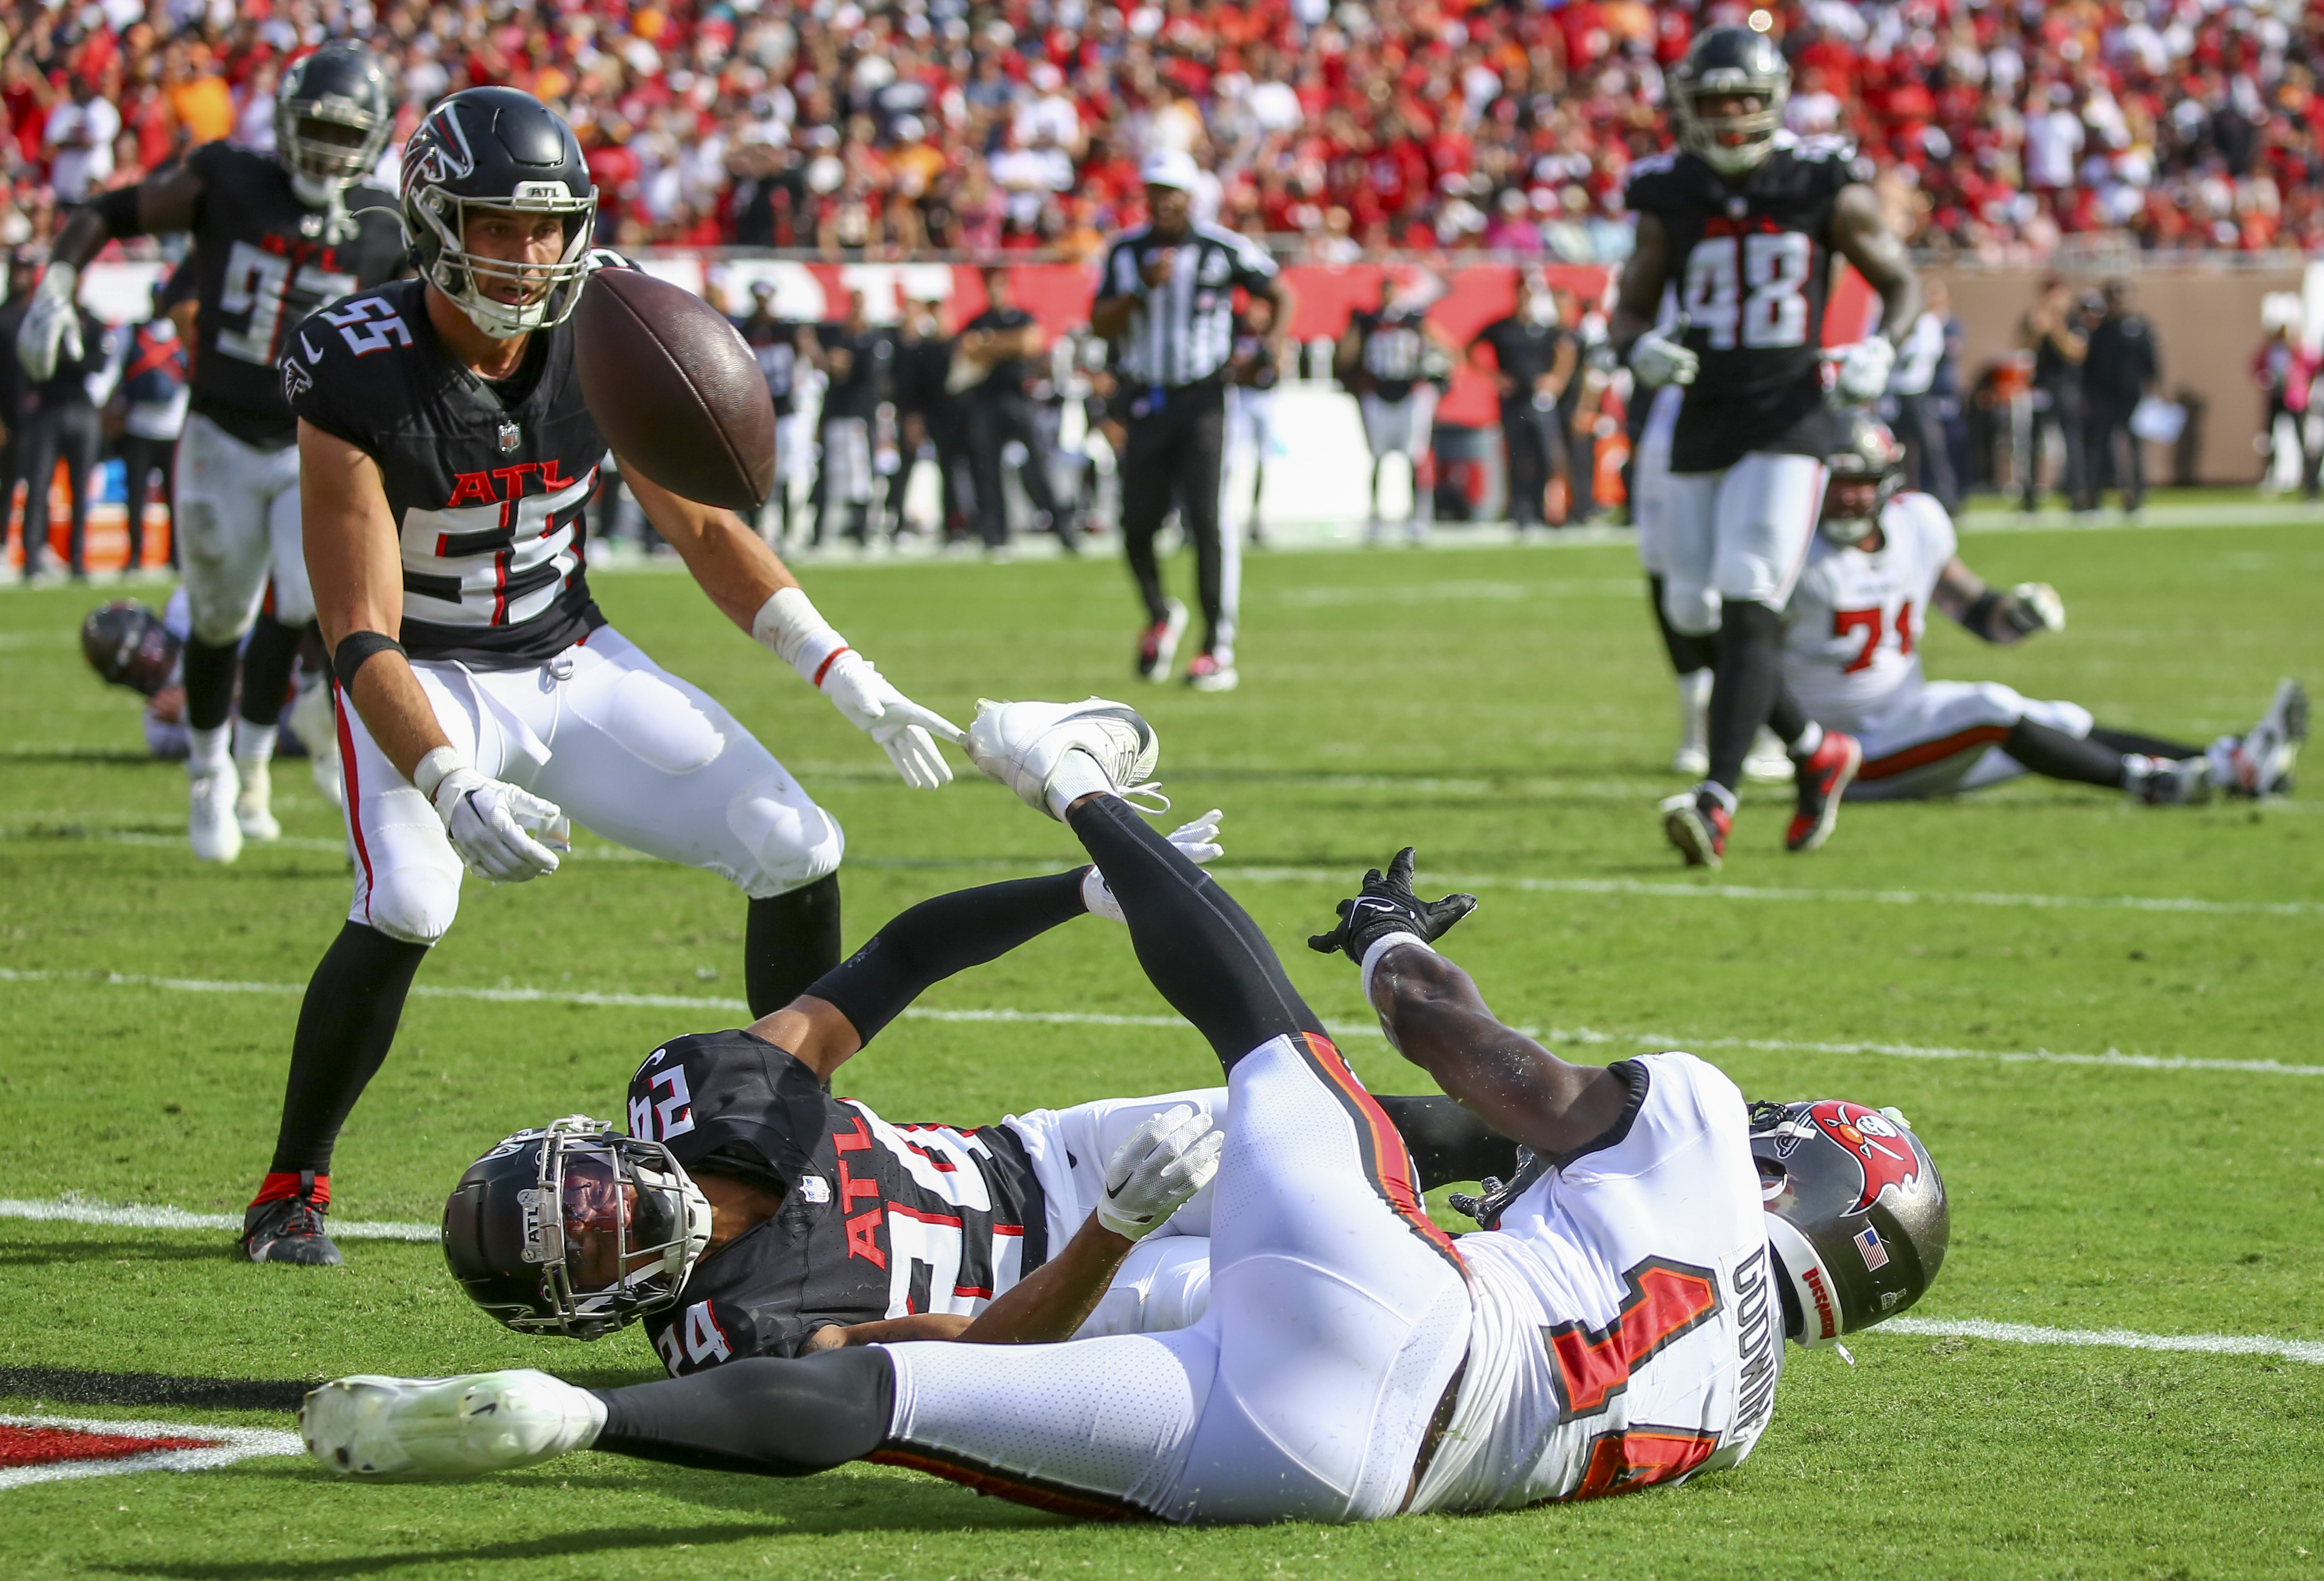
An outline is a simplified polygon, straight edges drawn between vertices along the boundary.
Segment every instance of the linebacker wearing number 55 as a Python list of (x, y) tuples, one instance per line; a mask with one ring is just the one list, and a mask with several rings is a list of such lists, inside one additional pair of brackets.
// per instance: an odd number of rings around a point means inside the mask
[[(628, 847), (719, 874), (749, 897), (744, 980), (754, 1010), (779, 1008), (840, 961), (839, 826), (716, 700), (658, 665), (604, 620), (586, 583), (581, 520), (608, 442), (583, 399), (571, 315), (592, 269), (623, 265), (589, 248), (596, 195), (567, 124), (526, 93), (489, 87), (455, 94), (429, 115), (404, 151), (402, 203), (422, 277), (349, 299), (296, 327), (281, 371), (299, 430), (307, 554), (336, 673), (356, 878), (347, 923), (315, 972), (298, 1023), (277, 1152), (245, 1222), (243, 1253), (256, 1262), (337, 1262), (323, 1225), (332, 1142), (362, 1089), (385, 1056), (419, 961), (452, 924), (464, 870), (499, 883), (526, 882), (558, 870), (571, 818)], [(951, 778), (930, 733), (959, 740), (959, 729), (906, 698), (823, 620), (781, 562), (733, 512), (682, 499), (625, 463), (624, 482), (715, 606), (787, 661), (885, 749), (908, 784), (933, 790)]]
[[(406, 251), (392, 194), (365, 181), (381, 160), (395, 112), (384, 69), (363, 46), (341, 42), (315, 51), (285, 72), (276, 104), (273, 155), (210, 142), (143, 183), (101, 193), (66, 217), (17, 338), (18, 357), (34, 384), (47, 383), (65, 350), (68, 363), (82, 355), (73, 304), (80, 269), (116, 238), (187, 234), (193, 241), (198, 305), (188, 416), (177, 452), (174, 521), (192, 625), (184, 645), (190, 846), (199, 860), (233, 862), (248, 838), (277, 838), (268, 781), (278, 717), (313, 602), (300, 550), (296, 429), (275, 368), (290, 329), (318, 306), (393, 278)], [(244, 716), (228, 744), (240, 644), (250, 638), (240, 660)], [(259, 613), (271, 578), (273, 603)]]

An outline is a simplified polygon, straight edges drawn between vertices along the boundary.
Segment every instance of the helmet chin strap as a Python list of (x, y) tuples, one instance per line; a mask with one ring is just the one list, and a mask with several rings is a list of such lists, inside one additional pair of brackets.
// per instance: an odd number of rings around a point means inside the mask
[(321, 235), (326, 243), (336, 244), (351, 236), (357, 227), (345, 203), (346, 184), (322, 180), (303, 172), (293, 171), (289, 174), (293, 193), (305, 207), (321, 211), (323, 217)]

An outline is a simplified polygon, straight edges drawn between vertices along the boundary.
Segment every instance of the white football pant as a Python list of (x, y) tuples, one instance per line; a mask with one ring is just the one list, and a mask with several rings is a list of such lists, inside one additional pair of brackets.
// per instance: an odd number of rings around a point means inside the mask
[(1682, 386), (1667, 385), (1655, 393), (1639, 438), (1631, 469), (1630, 512), (1636, 532), (1636, 549), (1643, 569), (1651, 577), (1670, 574), (1666, 524), (1670, 507), (1667, 490), (1672, 438), (1684, 392)]
[(2091, 714), (2074, 702), (2031, 700), (2000, 683), (1928, 681), (1916, 688), (1897, 689), (1864, 720), (1844, 726), (1858, 736), (1865, 755), (1862, 769), (1846, 793), (1846, 800), (1915, 800), (1985, 788), (2028, 772), (1998, 744), (2022, 718), (2075, 737), (2086, 737), (2094, 726)]
[(1669, 474), (1661, 487), (1662, 513), (1656, 527), (1659, 556), (1665, 560), (1665, 615), (1675, 630), (1692, 635), (1707, 635), (1719, 629), (1724, 602), (1757, 602), (1779, 610), (1784, 606), (1802, 570), (1820, 518), (1827, 476), (1823, 462), (1814, 458), (1753, 451), (1720, 472)]
[(1375, 460), (1392, 454), (1402, 455), (1416, 462), (1429, 455), (1433, 438), (1433, 419), (1439, 395), (1434, 384), (1416, 384), (1403, 400), (1391, 402), (1370, 392), (1360, 398), (1360, 408), (1369, 448)]
[(217, 647), (235, 643), (251, 629), (271, 576), (274, 585), (276, 618), (287, 625), (301, 625), (314, 617), (314, 602), (303, 554), (299, 491), (299, 450), (295, 444), (272, 452), (247, 445), (197, 412), (189, 414), (176, 450), (176, 504), (174, 522), (194, 635)]
[(1353, 1521), (1393, 1514), (1405, 1500), (1428, 1425), (1468, 1349), (1471, 1308), (1465, 1271), (1451, 1238), (1430, 1224), (1409, 1187), (1409, 1161), (1395, 1132), (1328, 1041), (1304, 1035), (1276, 1038), (1240, 1059), (1229, 1078), (1233, 1118), (1213, 1191), (1213, 1299), (1202, 1319), (1186, 1330), (1007, 1348), (919, 1342), (890, 1345), (897, 1389), (889, 1444), (875, 1456), (1071, 1512), (1142, 1511), (1183, 1522)]
[[(835, 871), (844, 852), (841, 828), (759, 743), (706, 693), (660, 668), (611, 626), (600, 628), (544, 664), (492, 671), (450, 661), (418, 661), (411, 667), (450, 745), (484, 775), (520, 786), (557, 804), (573, 821), (632, 850), (716, 874), (757, 900), (798, 890)], [(341, 754), (357, 864), (349, 919), (410, 943), (434, 944), (455, 917), (463, 867), (432, 805), (387, 761), (354, 708), (340, 699)]]

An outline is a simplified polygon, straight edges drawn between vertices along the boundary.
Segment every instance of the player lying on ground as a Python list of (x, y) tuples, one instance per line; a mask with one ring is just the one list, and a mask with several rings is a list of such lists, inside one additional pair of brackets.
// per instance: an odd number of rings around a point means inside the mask
[[(421, 276), (346, 299), (299, 324), (285, 342), (280, 378), (298, 426), (305, 549), (337, 680), (355, 879), (346, 923), (319, 962), (300, 1012), (275, 1153), (246, 1215), (242, 1253), (251, 1260), (326, 1265), (341, 1260), (324, 1226), (336, 1135), (388, 1050), (419, 963), (453, 925), (465, 874), (517, 883), (557, 872), (572, 821), (625, 846), (718, 875), (746, 895), (743, 978), (755, 1013), (779, 1008), (840, 959), (840, 826), (716, 699), (657, 664), (599, 611), (587, 583), (583, 513), (609, 447), (581, 392), (571, 314), (592, 269), (621, 263), (591, 251), (596, 193), (572, 128), (529, 94), (495, 87), (466, 89), (438, 103), (404, 149), (403, 208)], [(683, 499), (624, 467), (627, 486), (717, 611), (770, 649), (883, 748), (908, 784), (933, 789), (952, 777), (929, 733), (958, 738), (958, 729), (906, 698), (825, 621), (788, 569), (734, 513)]]
[[(483, 1308), (513, 1329), (595, 1338), (640, 1318), (673, 1375), (734, 1360), (902, 1339), (1072, 1337), (1185, 1327), (1209, 1305), (1210, 1195), (1140, 1228), (1110, 1218), (1109, 1160), (1170, 1111), (1228, 1124), (1224, 1088), (1044, 1108), (979, 1128), (885, 1121), (863, 1102), (828, 1096), (831, 1075), (936, 982), (1001, 955), (1087, 911), (1122, 917), (1093, 866), (1072, 872), (964, 890), (912, 906), (789, 1005), (744, 1030), (676, 1038), (653, 1051), (630, 1083), (626, 1109), (632, 1142), (579, 1119), (509, 1138), (469, 1169), (446, 1207), (446, 1250), (455, 1275)], [(1515, 1148), (1447, 1097), (1380, 1097), (1414, 1158), (1421, 1188), (1516, 1173)], [(706, 1216), (706, 1237), (671, 1233), (613, 1253), (602, 1197), (618, 1175), (652, 1170), (677, 1207), (659, 1216), (671, 1232)], [(562, 1257), (544, 1261), (524, 1228), (540, 1190), (565, 1207)], [(1041, 1311), (1064, 1323), (1052, 1332), (1027, 1311), (988, 1309), (1036, 1269), (1048, 1270)], [(1171, 842), (1197, 864), (1217, 855), (1215, 811), (1172, 834)]]
[(2009, 643), (2064, 624), (2064, 605), (2047, 584), (2024, 584), (2007, 593), (1988, 587), (1958, 556), (1955, 524), (1932, 495), (1903, 490), (1904, 450), (1887, 430), (1860, 411), (1839, 414), (1818, 535), (1791, 603), (1784, 660), (1785, 682), (1812, 718), (1861, 740), (1865, 762), (1846, 795), (1856, 800), (1922, 798), (1983, 788), (2027, 772), (2121, 790), (2149, 805), (2204, 802), (2216, 793), (2255, 799), (2285, 792), (2308, 728), (2309, 701), (2297, 680), (2282, 681), (2264, 716), (2245, 735), (2219, 736), (2207, 747), (2095, 726), (2089, 712), (2073, 702), (2030, 700), (2002, 684), (1927, 680), (1919, 649), (1932, 606), (1985, 642)]
[(1222, 1058), (1233, 1115), (1215, 1187), (1213, 1304), (1198, 1324), (1179, 1331), (1005, 1348), (909, 1342), (734, 1364), (693, 1377), (594, 1392), (526, 1371), (439, 1382), (344, 1379), (309, 1395), (301, 1424), (323, 1465), (360, 1476), (475, 1475), (588, 1447), (700, 1466), (800, 1475), (860, 1458), (907, 1465), (1073, 1514), (1213, 1522), (1369, 1520), (1409, 1511), (1485, 1509), (1610, 1493), (1739, 1463), (1768, 1425), (1784, 1336), (1818, 1345), (1907, 1308), (1936, 1273), (1947, 1237), (1943, 1188), (1922, 1144), (1888, 1116), (1834, 1101), (1749, 1107), (1723, 1075), (1684, 1053), (1646, 1056), (1603, 1068), (1566, 1064), (1493, 1018), (1466, 975), (1430, 944), (1474, 904), (1465, 896), (1424, 906), (1411, 894), (1409, 855), (1368, 883), (1318, 945), (1362, 961), (1364, 987), (1394, 1045), (1495, 1129), (1534, 1151), (1525, 1169), (1480, 1207), (1486, 1229), (1454, 1240), (1422, 1212), (1396, 1132), (1326, 1037), (1250, 916), (1120, 799), (1156, 760), (1152, 730), (1126, 707), (988, 705), (972, 731), (972, 756), (1029, 802), (1068, 822), (1120, 901), (1148, 977)]

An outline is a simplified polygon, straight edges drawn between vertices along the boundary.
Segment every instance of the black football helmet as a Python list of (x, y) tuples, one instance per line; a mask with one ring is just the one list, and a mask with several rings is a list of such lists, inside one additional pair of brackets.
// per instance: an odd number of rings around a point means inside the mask
[(443, 1245), (452, 1273), (476, 1304), (512, 1330), (594, 1339), (674, 1302), (708, 1242), (712, 1215), (706, 1197), (664, 1145), (622, 1134), (603, 1122), (575, 1115), (508, 1137), (468, 1169), (446, 1204)]
[[(404, 150), (401, 191), (403, 219), (421, 274), (454, 301), (480, 329), (497, 338), (512, 338), (555, 325), (571, 314), (588, 271), (597, 197), (579, 143), (564, 119), (530, 95), (501, 86), (466, 89), (439, 102), (416, 130)], [(474, 209), (553, 215), (561, 222), (566, 245), (556, 263), (538, 265), (498, 262), (466, 250), (466, 223)]]
[(169, 685), (176, 672), (183, 643), (150, 607), (139, 601), (124, 599), (106, 603), (91, 612), (81, 625), (81, 648), (91, 667), (107, 683), (129, 687), (150, 698)]
[[(1773, 39), (1748, 27), (1728, 25), (1711, 28), (1697, 36), (1668, 79), (1671, 108), (1680, 145), (1723, 176), (1742, 176), (1763, 163), (1774, 148), (1791, 85), (1790, 67)], [(1710, 116), (1701, 111), (1699, 99), (1747, 95), (1757, 100), (1757, 107), (1738, 114)]]
[(1895, 1109), (1875, 1111), (1840, 1100), (1755, 1104), (1749, 1116), (1751, 1146), (1761, 1179), (1770, 1247), (1785, 1277), (1778, 1281), (1790, 1338), (1809, 1349), (1833, 1345), (1842, 1335), (1877, 1324), (1910, 1308), (1937, 1277), (1950, 1237), (1948, 1207), (1942, 1182), (1926, 1149)]
[[(1840, 544), (1855, 544), (1873, 531), (1886, 505), (1904, 486), (1905, 450), (1890, 430), (1864, 410), (1849, 408), (1831, 414), (1834, 429), (1824, 459), (1829, 476), (1819, 524), (1823, 536)], [(1877, 485), (1868, 511), (1841, 508), (1833, 493), (1838, 485), (1868, 482)]]
[(276, 155), (300, 201), (317, 209), (333, 206), (346, 189), (371, 175), (379, 166), (395, 116), (388, 76), (379, 59), (362, 44), (341, 40), (325, 45), (291, 65), (281, 80), (275, 107)]

